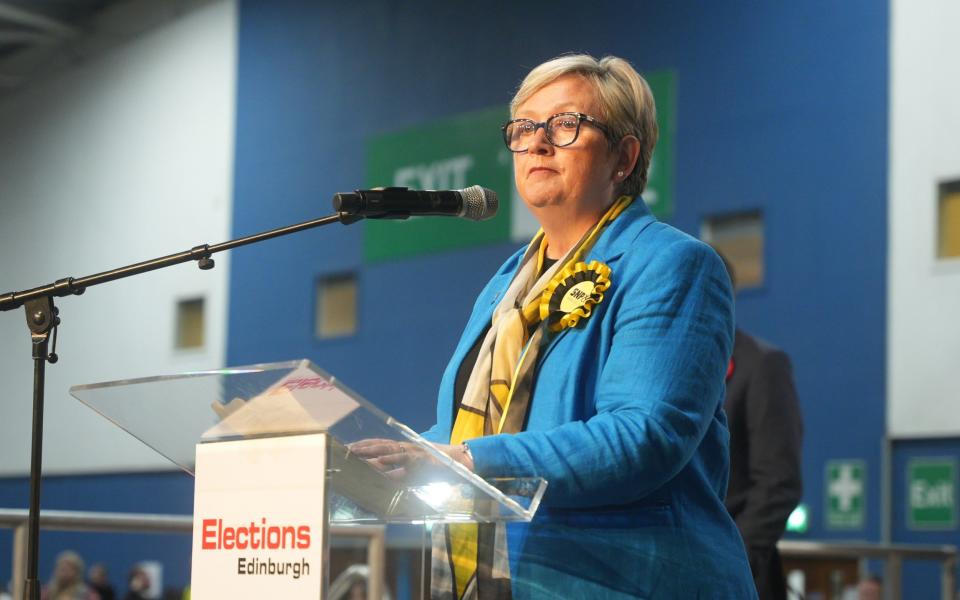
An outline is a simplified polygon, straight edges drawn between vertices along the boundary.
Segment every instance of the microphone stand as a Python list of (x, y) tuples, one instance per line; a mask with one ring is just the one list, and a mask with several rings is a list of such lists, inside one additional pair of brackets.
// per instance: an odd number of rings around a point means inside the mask
[[(18, 292), (13, 292), (0, 295), (0, 311), (9, 311), (24, 305), (31, 338), (34, 367), (30, 494), (28, 519), (27, 570), (24, 592), (24, 600), (40, 600), (40, 585), (38, 575), (40, 494), (42, 459), (43, 414), (45, 379), (45, 362), (56, 363), (58, 359), (56, 352), (57, 327), (60, 323), (59, 310), (54, 304), (53, 298), (71, 295), (81, 295), (88, 287), (195, 260), (202, 271), (214, 268), (215, 263), (211, 256), (216, 253), (286, 235), (339, 221), (345, 225), (358, 221), (362, 216), (340, 212), (328, 216), (213, 245), (203, 244), (188, 250), (80, 278), (67, 277), (45, 285)], [(52, 331), (53, 352), (48, 353), (48, 343)]]

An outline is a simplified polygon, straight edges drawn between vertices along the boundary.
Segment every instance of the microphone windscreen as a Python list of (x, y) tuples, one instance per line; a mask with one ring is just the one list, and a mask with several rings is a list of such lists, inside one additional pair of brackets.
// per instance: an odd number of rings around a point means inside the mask
[(499, 206), (496, 192), (492, 190), (475, 185), (461, 190), (461, 194), (463, 199), (463, 204), (461, 217), (477, 221), (489, 219), (496, 215)]

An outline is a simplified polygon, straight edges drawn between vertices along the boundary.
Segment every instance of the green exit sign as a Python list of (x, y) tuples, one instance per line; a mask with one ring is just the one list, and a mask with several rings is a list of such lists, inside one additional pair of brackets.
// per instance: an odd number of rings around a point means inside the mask
[(908, 528), (915, 530), (949, 530), (955, 528), (957, 519), (956, 490), (956, 458), (914, 458), (907, 465), (907, 504)]

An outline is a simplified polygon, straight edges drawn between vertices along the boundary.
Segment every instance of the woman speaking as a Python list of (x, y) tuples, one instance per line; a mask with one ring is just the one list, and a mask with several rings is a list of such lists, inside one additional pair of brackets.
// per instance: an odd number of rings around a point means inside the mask
[(741, 539), (723, 504), (728, 474), (728, 433), (722, 408), (725, 374), (732, 345), (733, 326), (730, 282), (721, 261), (709, 247), (652, 217), (641, 198), (658, 132), (653, 98), (647, 83), (621, 58), (566, 55), (537, 66), (526, 76), (511, 103), (511, 118), (503, 127), (503, 140), (513, 154), (516, 189), (542, 228), (526, 248), (507, 260), (481, 292), (440, 385), (436, 425), (423, 435), (482, 477), (544, 477), (549, 483), (539, 511), (529, 524), (435, 526), (432, 577), (433, 598), (753, 598), (756, 594)]

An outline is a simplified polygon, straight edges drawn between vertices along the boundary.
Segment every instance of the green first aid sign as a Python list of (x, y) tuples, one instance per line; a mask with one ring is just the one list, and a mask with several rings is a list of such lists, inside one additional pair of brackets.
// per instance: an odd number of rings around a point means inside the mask
[(866, 466), (863, 460), (832, 460), (826, 462), (826, 486), (826, 499), (825, 524), (827, 529), (862, 529), (865, 521), (866, 487)]
[(947, 530), (956, 528), (957, 507), (956, 502), (956, 458), (917, 458), (910, 461), (907, 468), (907, 519), (909, 528), (915, 530)]

